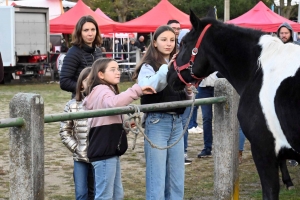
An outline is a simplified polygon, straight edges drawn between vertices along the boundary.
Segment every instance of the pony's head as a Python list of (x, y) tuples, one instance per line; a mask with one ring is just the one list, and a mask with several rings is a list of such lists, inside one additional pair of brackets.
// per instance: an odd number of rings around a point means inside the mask
[(211, 8), (208, 13), (207, 18), (201, 20), (191, 11), (190, 15), (190, 19), (192, 26), (191, 31), (185, 35), (181, 42), (180, 50), (175, 60), (170, 67), (167, 77), (168, 83), (175, 90), (181, 90), (188, 84), (192, 84), (197, 85), (202, 79), (206, 77), (214, 71), (205, 55), (205, 53), (202, 47), (203, 45), (203, 40), (207, 40), (206, 39), (210, 33), (206, 32), (209, 28), (208, 24), (211, 24), (218, 21), (215, 19), (214, 12)]

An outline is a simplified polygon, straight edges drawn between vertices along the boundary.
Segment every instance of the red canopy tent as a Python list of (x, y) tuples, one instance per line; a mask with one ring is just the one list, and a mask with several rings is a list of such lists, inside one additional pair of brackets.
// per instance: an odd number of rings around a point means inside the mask
[(178, 9), (174, 6), (167, 0), (161, 0), (158, 4), (149, 11), (143, 15), (137, 18), (127, 22), (121, 24), (116, 27), (116, 31), (119, 32), (154, 32), (157, 28), (158, 27), (162, 25), (166, 25), (169, 20), (174, 19), (180, 22), (181, 26), (181, 28), (191, 28), (190, 20), (189, 19), (189, 15), (186, 14)]
[(95, 11), (96, 14), (100, 15), (100, 16), (109, 20), (114, 21), (112, 19), (107, 16), (103, 11), (102, 13), (102, 9), (101, 11), (98, 7)]
[(82, 0), (79, 0), (77, 4), (72, 8), (65, 13), (58, 17), (51, 20), (50, 21), (50, 32), (53, 33), (62, 33), (71, 34), (75, 28), (76, 24), (81, 17), (87, 15), (91, 15), (97, 22), (101, 33), (110, 33), (115, 32), (115, 27), (120, 25), (118, 24), (121, 24), (110, 19), (108, 19), (97, 14), (82, 2)]
[(260, 2), (256, 5), (250, 10), (244, 14), (234, 19), (227, 21), (226, 23), (234, 24), (240, 26), (249, 28), (258, 29), (267, 32), (276, 32), (279, 26), (284, 22), (286, 22), (290, 24), (295, 32), (300, 32), (300, 24), (289, 20), (275, 13), (267, 7), (264, 3), (260, 1)]

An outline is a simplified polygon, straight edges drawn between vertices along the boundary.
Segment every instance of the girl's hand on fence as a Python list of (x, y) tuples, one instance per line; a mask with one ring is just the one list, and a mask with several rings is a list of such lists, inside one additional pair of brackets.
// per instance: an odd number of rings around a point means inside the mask
[(149, 86), (144, 86), (142, 87), (141, 87), (143, 95), (144, 94), (151, 94), (156, 93), (155, 89), (153, 87)]
[(175, 53), (168, 64), (168, 69), (169, 69), (171, 65), (174, 61), (177, 55), (177, 52), (176, 55)]

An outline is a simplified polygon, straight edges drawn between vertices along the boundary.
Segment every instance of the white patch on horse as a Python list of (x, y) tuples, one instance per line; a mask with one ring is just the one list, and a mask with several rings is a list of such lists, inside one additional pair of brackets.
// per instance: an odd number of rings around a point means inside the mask
[(287, 78), (294, 76), (299, 67), (300, 59), (300, 46), (291, 43), (283, 44), (279, 38), (270, 36), (269, 35), (265, 35), (260, 38), (259, 44), (262, 48), (261, 54), (259, 58), (259, 62), (263, 72), (263, 77), (261, 90), (259, 95), (260, 101), (265, 118), (269, 129), (273, 135), (275, 139), (275, 151), (278, 156), (278, 154), (280, 149), (283, 147), (291, 148), (291, 146), (288, 142), (284, 134), (280, 125), (279, 120), (276, 114), (275, 109), (275, 105), (274, 103), (276, 92), (282, 81)]

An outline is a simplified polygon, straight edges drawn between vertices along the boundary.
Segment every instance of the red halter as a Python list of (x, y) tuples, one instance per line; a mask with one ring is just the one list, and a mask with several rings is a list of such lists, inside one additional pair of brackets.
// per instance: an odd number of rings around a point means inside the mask
[[(198, 87), (199, 83), (206, 77), (199, 78), (195, 76), (192, 70), (192, 68), (194, 64), (194, 60), (196, 55), (197, 55), (199, 47), (200, 47), (200, 43), (201, 43), (204, 36), (204, 35), (208, 29), (211, 25), (212, 24), (208, 24), (204, 29), (200, 35), (195, 46), (192, 50), (191, 57), (189, 62), (181, 66), (177, 66), (176, 59), (175, 59), (173, 64), (174, 66), (175, 71), (176, 71), (179, 78), (185, 85), (190, 86), (195, 85), (193, 86)], [(190, 74), (193, 78), (197, 80), (195, 84), (187, 83), (183, 78), (180, 73), (182, 71), (186, 69), (188, 69), (190, 70)]]

